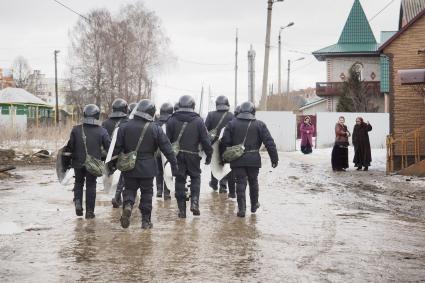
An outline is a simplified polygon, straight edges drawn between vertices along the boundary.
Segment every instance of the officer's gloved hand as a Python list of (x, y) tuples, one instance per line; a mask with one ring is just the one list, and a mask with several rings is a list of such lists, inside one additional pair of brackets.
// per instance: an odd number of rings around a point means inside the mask
[(278, 162), (272, 162), (272, 168), (276, 168), (278, 166)]
[(212, 156), (211, 158), (211, 156), (207, 156), (205, 161), (205, 165), (210, 165), (211, 163)]
[(171, 166), (172, 176), (176, 177), (178, 173), (179, 169), (178, 165), (177, 164), (173, 166)]

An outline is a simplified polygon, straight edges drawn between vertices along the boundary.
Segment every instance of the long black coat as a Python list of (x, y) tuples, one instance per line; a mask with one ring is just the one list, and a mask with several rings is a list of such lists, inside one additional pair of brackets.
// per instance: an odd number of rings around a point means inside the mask
[(128, 118), (126, 117), (112, 117), (114, 118), (109, 118), (105, 120), (102, 124), (102, 125), (107, 131), (110, 137), (112, 138), (112, 135), (115, 128), (119, 121), (119, 127), (123, 126), (124, 123), (128, 122)]
[(206, 125), (208, 131), (210, 131), (216, 128), (221, 119), (223, 115), (223, 114), (227, 113), (222, 122), (219, 126), (216, 133), (220, 133), (221, 131), (228, 123), (229, 122), (234, 119), (234, 117), (233, 113), (226, 111), (211, 111), (213, 112), (209, 112), (205, 121), (205, 125)]
[[(205, 124), (200, 116), (194, 112), (186, 112), (182, 111), (174, 113), (166, 123), (166, 129), (167, 135), (171, 143), (176, 141), (183, 126), (184, 122), (189, 122), (180, 141), (180, 149), (183, 150), (193, 152), (198, 152), (200, 144), (208, 159), (210, 159), (212, 155), (212, 149)], [(179, 175), (184, 176), (187, 174), (191, 176), (199, 176), (201, 173), (200, 164), (201, 158), (196, 154), (180, 152), (177, 157), (179, 168)]]
[(363, 122), (363, 123), (359, 125), (355, 125), (353, 132), (352, 139), (355, 151), (354, 162), (356, 167), (365, 166), (369, 166), (372, 160), (371, 155), (371, 150), (369, 136), (368, 132), (372, 131), (372, 126)]
[[(106, 130), (102, 126), (94, 125), (84, 124), (84, 132), (86, 136), (87, 140), (87, 150), (90, 155), (100, 160), (102, 156), (101, 149), (102, 145), (105, 150), (108, 150), (110, 145), (110, 138)], [(86, 154), (82, 136), (82, 125), (77, 125), (72, 129), (68, 143), (65, 151), (71, 152), (71, 166), (74, 168), (82, 168), (86, 159)]]
[[(150, 178), (155, 177), (158, 173), (157, 162), (155, 157), (155, 153), (159, 147), (173, 167), (177, 164), (176, 158), (172, 150), (171, 145), (167, 137), (161, 128), (157, 123), (152, 122), (146, 131), (144, 138), (138, 150), (136, 164), (134, 169), (123, 173), (125, 177), (136, 178)], [(119, 128), (116, 145), (114, 151), (114, 156), (122, 152), (127, 153), (135, 150), (143, 129), (145, 125), (148, 121), (135, 115), (134, 119), (130, 120)]]
[[(230, 163), (231, 168), (242, 167), (254, 167), (261, 168), (261, 157), (258, 150), (259, 150), (262, 144), (264, 144), (273, 163), (277, 163), (279, 159), (275, 143), (265, 123), (259, 120), (252, 120), (252, 123), (248, 131), (247, 138), (245, 144), (245, 151), (249, 151), (253, 150), (256, 152), (246, 152), (242, 157)], [(223, 137), (221, 141), (220, 149), (221, 155), (226, 148), (242, 143), (248, 128), (249, 120), (247, 120), (236, 118), (229, 122), (225, 128)]]

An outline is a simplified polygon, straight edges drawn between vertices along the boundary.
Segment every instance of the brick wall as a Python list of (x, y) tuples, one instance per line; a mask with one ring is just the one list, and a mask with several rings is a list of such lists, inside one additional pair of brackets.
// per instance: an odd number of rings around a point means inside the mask
[[(424, 98), (417, 93), (411, 86), (402, 86), (399, 81), (398, 70), (408, 69), (425, 68), (425, 55), (418, 55), (418, 50), (425, 48), (425, 16), (420, 19), (387, 47), (384, 52), (390, 59), (390, 103), (391, 125), (391, 132), (396, 139), (401, 137), (403, 133), (409, 132), (425, 125), (425, 103)], [(398, 145), (395, 150), (396, 155), (401, 154), (401, 149)], [(422, 152), (425, 152), (425, 140), (422, 140), (423, 145)]]

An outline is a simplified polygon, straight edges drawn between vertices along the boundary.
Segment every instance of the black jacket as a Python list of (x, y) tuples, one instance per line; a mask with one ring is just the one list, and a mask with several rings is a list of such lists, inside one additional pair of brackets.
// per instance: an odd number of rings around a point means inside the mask
[[(279, 159), (275, 143), (265, 123), (259, 120), (252, 120), (251, 126), (249, 128), (245, 144), (245, 154), (240, 158), (230, 163), (232, 168), (239, 167), (261, 167), (261, 157), (259, 153), (259, 150), (262, 144), (264, 144), (273, 163), (277, 163)], [(236, 145), (241, 144), (243, 141), (248, 128), (249, 120), (239, 119), (238, 118), (229, 122), (225, 128), (223, 137), (221, 141), (220, 152), (222, 154), (226, 148)]]
[(109, 118), (105, 120), (102, 124), (102, 125), (107, 131), (110, 137), (112, 138), (112, 135), (114, 130), (118, 123), (119, 121), (119, 127), (120, 127), (127, 122), (128, 122), (128, 118), (126, 117), (116, 117), (112, 118)]
[[(148, 128), (138, 151), (136, 165), (134, 169), (123, 173), (125, 177), (138, 178), (148, 178), (155, 177), (158, 173), (157, 162), (154, 155), (158, 148), (162, 151), (172, 166), (176, 166), (177, 163), (176, 158), (172, 150), (171, 145), (167, 137), (161, 128), (157, 123), (152, 122)], [(130, 120), (119, 128), (117, 140), (113, 155), (115, 156), (122, 152), (127, 153), (135, 150), (144, 126), (148, 121), (135, 115), (134, 119)]]
[[(106, 130), (102, 126), (94, 125), (84, 124), (84, 132), (86, 136), (87, 140), (87, 149), (89, 154), (98, 159), (101, 159), (102, 156), (101, 149), (102, 146), (107, 151), (110, 145), (110, 138)], [(71, 166), (74, 168), (82, 168), (86, 159), (86, 154), (82, 136), (82, 125), (77, 125), (72, 129), (68, 143), (66, 147), (66, 151), (71, 152)]]
[(234, 119), (234, 117), (233, 113), (226, 111), (211, 111), (213, 112), (209, 112), (205, 121), (205, 125), (206, 125), (208, 131), (210, 131), (216, 128), (221, 119), (224, 113), (225, 114), (226, 112), (226, 115), (223, 120), (221, 124), (219, 126), (217, 130), (218, 135), (221, 131), (228, 123), (229, 122)]
[[(166, 131), (171, 143), (176, 141), (183, 126), (184, 122), (188, 122), (185, 132), (184, 132), (180, 141), (180, 149), (194, 153), (199, 151), (199, 146), (200, 144), (208, 159), (211, 159), (212, 153), (212, 148), (205, 125), (201, 117), (196, 112), (175, 112), (166, 124)], [(179, 175), (185, 175), (188, 171), (190, 176), (196, 176), (201, 173), (200, 164), (201, 158), (196, 154), (180, 152), (177, 157), (179, 164)]]

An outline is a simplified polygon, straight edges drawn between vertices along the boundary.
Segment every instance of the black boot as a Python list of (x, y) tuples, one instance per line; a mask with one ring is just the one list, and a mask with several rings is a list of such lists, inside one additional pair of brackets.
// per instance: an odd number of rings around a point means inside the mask
[(238, 196), (237, 199), (238, 205), (238, 209), (237, 216), (240, 217), (245, 217), (246, 207), (246, 201), (245, 196), (241, 197), (242, 196)]
[(362, 166), (359, 166), (359, 168), (358, 166), (356, 170), (358, 171), (362, 170)]
[(121, 196), (121, 192), (117, 191), (115, 194), (114, 199), (113, 197), (112, 202), (113, 208), (119, 208), (121, 206), (122, 202)]
[(177, 202), (179, 210), (178, 217), (181, 218), (186, 218), (186, 200), (182, 199), (184, 200), (178, 200)]
[(194, 216), (198, 216), (200, 215), (199, 202), (199, 198), (197, 197), (193, 197), (192, 195), (191, 202), (191, 207), (190, 209)]
[(123, 209), (122, 215), (120, 219), (121, 225), (124, 228), (128, 228), (130, 224), (130, 219), (132, 211), (132, 207), (131, 204), (126, 204)]
[(167, 192), (166, 190), (164, 193), (164, 200), (170, 200), (171, 198), (170, 191)]
[(144, 229), (149, 229), (153, 228), (153, 224), (151, 222), (151, 214), (142, 214), (142, 223), (141, 228)]
[(94, 219), (95, 217), (94, 211), (92, 210), (87, 209), (85, 216), (86, 219)]
[(75, 199), (74, 201), (75, 207), (75, 211), (77, 216), (83, 216), (83, 212), (82, 201), (79, 199)]
[(236, 198), (236, 196), (235, 192), (229, 192), (228, 197), (234, 199)]
[(364, 171), (368, 171), (368, 166), (365, 166), (363, 170)]
[(255, 213), (260, 206), (260, 203), (258, 202), (254, 204), (251, 204), (251, 212), (254, 213)]
[(223, 194), (227, 193), (227, 189), (226, 185), (220, 185), (219, 193), (222, 194), (223, 192)]
[(212, 181), (211, 182), (210, 180), (209, 185), (214, 191), (217, 191), (218, 189), (218, 185)]
[(158, 198), (162, 198), (163, 192), (163, 185), (161, 184), (157, 184), (157, 192), (156, 197)]

